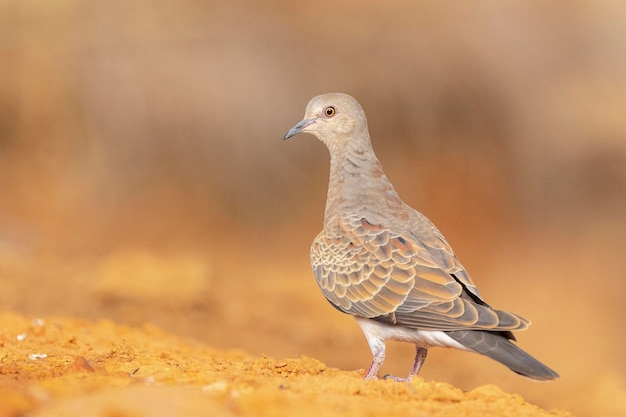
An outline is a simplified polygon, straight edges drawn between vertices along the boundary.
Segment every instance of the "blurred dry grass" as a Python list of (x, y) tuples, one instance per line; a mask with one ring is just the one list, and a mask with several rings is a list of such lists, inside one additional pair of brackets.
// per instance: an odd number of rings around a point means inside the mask
[[(542, 386), (515, 379), (495, 366), (461, 353), (433, 352), (425, 377), (442, 378), (468, 389), (475, 383), (496, 382), (546, 406), (562, 407), (582, 415), (620, 415), (624, 404), (605, 400), (626, 391), (625, 341), (620, 322), (625, 314), (626, 176), (626, 5), (616, 2), (407, 3), (319, 2), (296, 3), (243, 1), (127, 2), (25, 2), (0, 1), (0, 253), (1, 307), (33, 314), (69, 314), (111, 318), (133, 324), (150, 321), (219, 346), (244, 348), (257, 353), (315, 356), (331, 365), (348, 368), (365, 367), (371, 359), (365, 343), (351, 319), (337, 316), (317, 292), (308, 264), (308, 245), (321, 226), (328, 165), (326, 150), (310, 136), (283, 143), (282, 134), (301, 118), (307, 99), (322, 92), (343, 91), (358, 97), (366, 110), (375, 147), (386, 170), (405, 200), (431, 217), (445, 233), (491, 303), (534, 318), (532, 330), (520, 336), (521, 344), (563, 373), (562, 381)], [(387, 365), (401, 374), (411, 354), (402, 346)]]

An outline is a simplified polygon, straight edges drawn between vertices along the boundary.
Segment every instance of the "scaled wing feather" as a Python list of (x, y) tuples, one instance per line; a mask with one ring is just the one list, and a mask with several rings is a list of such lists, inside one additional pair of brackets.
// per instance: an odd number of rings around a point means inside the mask
[[(439, 231), (432, 226), (434, 233), (420, 234), (419, 239), (412, 234), (395, 232), (383, 225), (370, 223), (366, 218), (343, 221), (340, 228), (333, 228), (332, 235), (325, 229), (315, 239), (311, 248), (311, 262), (319, 286), (330, 303), (345, 313), (421, 329), (449, 331), (467, 329), (500, 330), (519, 330), (527, 327), (528, 321), (516, 315), (492, 309), (482, 301), (473, 283)], [(473, 296), (468, 296), (464, 291), (471, 291)]]

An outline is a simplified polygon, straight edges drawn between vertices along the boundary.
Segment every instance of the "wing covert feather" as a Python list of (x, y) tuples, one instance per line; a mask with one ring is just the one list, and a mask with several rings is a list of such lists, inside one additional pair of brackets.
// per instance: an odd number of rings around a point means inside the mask
[(401, 234), (379, 224), (374, 224), (363, 218), (354, 218), (343, 223), (331, 233), (324, 230), (315, 239), (311, 248), (311, 264), (319, 286), (330, 303), (339, 310), (349, 314), (387, 321), (392, 320), (396, 324), (423, 329), (442, 330), (476, 329), (515, 330), (526, 328), (529, 322), (513, 314), (491, 309), (488, 305), (473, 301), (471, 297), (462, 294), (466, 289), (481, 301), (478, 291), (440, 232), (433, 226), (435, 233), (426, 233), (417, 240), (413, 234)]

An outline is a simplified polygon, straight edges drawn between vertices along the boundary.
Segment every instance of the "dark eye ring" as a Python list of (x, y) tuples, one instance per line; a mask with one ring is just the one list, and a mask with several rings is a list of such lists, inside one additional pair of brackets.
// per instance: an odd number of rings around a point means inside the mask
[(334, 106), (329, 106), (324, 109), (324, 113), (326, 117), (332, 117), (336, 114), (336, 110)]

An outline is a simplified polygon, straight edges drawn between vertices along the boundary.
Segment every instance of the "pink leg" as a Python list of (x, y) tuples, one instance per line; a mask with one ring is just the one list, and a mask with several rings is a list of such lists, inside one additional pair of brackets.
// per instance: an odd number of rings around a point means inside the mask
[(411, 382), (413, 376), (418, 374), (426, 358), (428, 350), (422, 347), (416, 346), (416, 353), (413, 365), (409, 374), (407, 378), (401, 378), (390, 375), (389, 374), (384, 376), (384, 379), (392, 379), (397, 382)]
[(427, 348), (419, 347), (416, 346), (416, 354), (413, 365), (408, 378), (410, 380), (413, 376), (418, 375), (425, 360), (428, 352)]
[(385, 347), (384, 342), (376, 345), (376, 349), (372, 349), (373, 356), (373, 360), (365, 376), (365, 380), (373, 380), (378, 379), (378, 373), (384, 361), (385, 357)]

